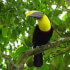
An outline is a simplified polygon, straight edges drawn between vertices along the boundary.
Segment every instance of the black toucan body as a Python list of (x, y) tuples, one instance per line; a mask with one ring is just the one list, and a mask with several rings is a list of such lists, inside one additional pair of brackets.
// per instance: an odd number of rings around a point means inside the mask
[[(38, 23), (35, 28), (33, 35), (33, 41), (32, 39), (33, 44), (33, 48), (36, 48), (36, 46), (40, 46), (45, 44), (48, 43), (48, 42), (50, 39), (52, 35), (53, 31), (53, 29), (47, 16), (46, 15), (41, 13), (42, 12), (36, 11), (31, 11), (27, 13), (26, 16), (29, 17), (33, 17), (38, 19)], [(42, 66), (43, 62), (43, 55), (44, 54), (40, 53), (36, 55), (34, 55), (34, 64), (37, 68), (38, 67)]]

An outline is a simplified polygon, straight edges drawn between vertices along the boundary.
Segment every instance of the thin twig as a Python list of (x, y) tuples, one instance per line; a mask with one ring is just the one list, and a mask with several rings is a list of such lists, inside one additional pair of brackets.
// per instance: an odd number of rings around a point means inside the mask
[(53, 23), (53, 17), (56, 10), (59, 4), (60, 0), (59, 0), (55, 9), (52, 13), (51, 20), (52, 25)]
[(65, 11), (66, 11), (70, 12), (70, 9), (60, 8), (61, 9)]
[[(52, 13), (51, 20), (51, 24), (53, 24), (53, 18), (55, 12), (59, 4), (60, 0), (59, 0), (55, 9)], [(60, 37), (63, 37), (56, 29), (54, 26), (55, 25), (52, 25), (53, 28), (57, 33)]]
[(10, 56), (2, 54), (2, 58), (3, 57), (11, 62), (11, 64), (15, 64), (14, 63), (11, 59), (11, 58), (8, 57)]
[(9, 61), (11, 65), (12, 69), (15, 70), (12, 68), (16, 68), (17, 66), (13, 61), (8, 55), (1, 54), (2, 56), (3, 57)]

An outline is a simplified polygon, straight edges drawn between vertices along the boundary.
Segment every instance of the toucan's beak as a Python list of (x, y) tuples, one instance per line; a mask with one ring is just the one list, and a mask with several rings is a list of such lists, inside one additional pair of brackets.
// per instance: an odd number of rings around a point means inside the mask
[(33, 17), (38, 19), (42, 18), (43, 15), (42, 12), (38, 11), (29, 11), (26, 15), (26, 17)]

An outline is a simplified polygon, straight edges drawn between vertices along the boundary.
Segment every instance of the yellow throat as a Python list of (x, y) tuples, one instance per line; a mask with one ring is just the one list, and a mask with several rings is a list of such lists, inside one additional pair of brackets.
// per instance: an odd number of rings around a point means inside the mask
[(38, 25), (40, 30), (43, 31), (49, 31), (51, 27), (50, 21), (49, 20), (47, 16), (46, 15), (42, 15), (44, 16), (40, 19), (38, 19)]

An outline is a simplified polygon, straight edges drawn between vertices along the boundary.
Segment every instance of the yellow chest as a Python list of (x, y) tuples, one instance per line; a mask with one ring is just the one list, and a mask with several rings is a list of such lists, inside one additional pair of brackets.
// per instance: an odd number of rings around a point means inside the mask
[(50, 21), (49, 20), (47, 16), (45, 15), (44, 14), (42, 18), (38, 20), (38, 25), (40, 30), (43, 31), (49, 31), (51, 27)]

